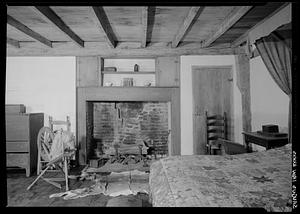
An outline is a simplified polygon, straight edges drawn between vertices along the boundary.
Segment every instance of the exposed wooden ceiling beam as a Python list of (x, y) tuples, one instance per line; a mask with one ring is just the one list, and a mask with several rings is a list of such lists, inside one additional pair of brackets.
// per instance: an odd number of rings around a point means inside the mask
[(203, 47), (207, 47), (220, 37), (230, 28), (246, 14), (252, 7), (253, 6), (242, 6), (240, 7), (236, 7), (224, 20), (221, 24), (221, 25), (216, 28), (216, 31), (209, 35), (206, 40), (202, 43)]
[(39, 34), (35, 32), (20, 22), (9, 15), (7, 15), (7, 23), (25, 34), (36, 40), (44, 45), (45, 45), (52, 48), (52, 42)]
[(53, 24), (53, 26), (60, 30), (65, 35), (70, 38), (72, 42), (73, 42), (80, 47), (84, 47), (84, 41), (67, 26), (64, 22), (50, 7), (46, 6), (37, 6), (31, 8), (33, 9), (37, 12), (45, 19)]
[(184, 43), (175, 49), (170, 47), (167, 43), (149, 43), (146, 48), (140, 48), (140, 42), (118, 42), (116, 48), (112, 49), (107, 49), (107, 42), (85, 42), (85, 48), (80, 49), (76, 48), (72, 42), (53, 42), (53, 48), (46, 49), (40, 46), (35, 42), (22, 42), (22, 48), (18, 49), (7, 46), (7, 55), (10, 56), (84, 56), (99, 55), (103, 57), (139, 57), (175, 56), (186, 55), (231, 55), (236, 54), (234, 48), (233, 50), (227, 42), (227, 44), (217, 45), (206, 48), (201, 48), (201, 43)]
[(142, 7), (142, 34), (141, 43), (141, 47), (144, 48), (146, 47), (147, 40), (147, 36), (148, 22), (148, 7)]
[(17, 48), (20, 48), (20, 44), (19, 41), (15, 40), (16, 39), (8, 38), (7, 36), (7, 43)]
[(191, 25), (198, 12), (200, 8), (201, 7), (191, 7), (188, 14), (185, 18), (182, 24), (176, 34), (173, 40), (172, 41), (172, 45), (171, 43), (172, 48), (176, 48), (179, 43), (183, 37), (184, 36)]
[(104, 34), (104, 37), (107, 42), (111, 48), (115, 48), (116, 44), (116, 38), (114, 34), (108, 19), (103, 7), (95, 6), (93, 6), (91, 11), (93, 19), (95, 22), (95, 23), (101, 30)]
[(232, 42), (232, 47), (235, 47), (241, 44), (246, 41), (249, 33), (250, 32), (254, 29), (263, 24), (264, 23), (274, 15), (277, 13), (289, 4), (291, 3), (287, 2), (285, 3), (281, 6), (266, 17), (262, 20), (256, 24), (251, 28), (244, 33), (239, 37)]

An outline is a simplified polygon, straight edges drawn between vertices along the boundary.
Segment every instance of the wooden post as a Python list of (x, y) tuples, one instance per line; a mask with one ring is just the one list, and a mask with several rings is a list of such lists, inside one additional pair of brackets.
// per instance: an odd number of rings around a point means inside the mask
[[(250, 68), (249, 57), (245, 54), (240, 54), (235, 56), (236, 63), (237, 79), (237, 85), (241, 93), (242, 103), (242, 117), (243, 131), (250, 132), (252, 128), (251, 127), (251, 119), (252, 115), (251, 114), (251, 106), (250, 85)], [(245, 146), (245, 141), (244, 144)]]
[(77, 144), (75, 144), (79, 146), (79, 149), (76, 155), (76, 159), (80, 165), (85, 165), (87, 162), (87, 158), (86, 137), (87, 136), (86, 129), (86, 111), (87, 106), (81, 103), (83, 98), (78, 93), (78, 87), (97, 87), (102, 86), (102, 76), (101, 70), (103, 70), (103, 58), (96, 56), (86, 56), (84, 57), (76, 57), (76, 89), (77, 87), (76, 94), (76, 106), (77, 104), (76, 113), (76, 119), (77, 127), (76, 134)]

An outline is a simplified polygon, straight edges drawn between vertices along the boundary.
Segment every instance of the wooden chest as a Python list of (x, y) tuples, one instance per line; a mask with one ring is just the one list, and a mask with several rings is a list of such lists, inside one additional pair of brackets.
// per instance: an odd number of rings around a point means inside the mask
[(21, 104), (6, 104), (5, 106), (5, 110), (6, 114), (21, 114), (26, 112), (26, 108), (25, 105)]
[(6, 149), (7, 167), (20, 167), (26, 169), (26, 176), (28, 177), (36, 170), (37, 162), (37, 136), (39, 131), (44, 125), (44, 113), (33, 113), (31, 114), (6, 114)]

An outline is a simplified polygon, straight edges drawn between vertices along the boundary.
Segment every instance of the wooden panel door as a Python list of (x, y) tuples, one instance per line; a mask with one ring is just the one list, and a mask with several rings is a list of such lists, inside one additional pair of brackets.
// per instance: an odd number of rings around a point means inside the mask
[(209, 115), (216, 114), (223, 114), (223, 112), (226, 112), (228, 121), (227, 126), (228, 137), (231, 141), (233, 138), (233, 128), (232, 124), (233, 112), (233, 87), (232, 66), (192, 66), (192, 79), (193, 101), (193, 136), (194, 140), (193, 145), (194, 154), (206, 154), (206, 137), (205, 114), (207, 110)]

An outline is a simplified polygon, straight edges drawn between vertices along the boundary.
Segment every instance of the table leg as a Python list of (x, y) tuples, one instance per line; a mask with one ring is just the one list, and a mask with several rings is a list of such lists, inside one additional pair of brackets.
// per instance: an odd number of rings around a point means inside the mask
[(30, 167), (31, 166), (26, 166), (25, 171), (26, 169), (26, 177), (30, 177), (31, 172), (29, 171), (31, 170)]
[(250, 149), (249, 143), (250, 143), (248, 139), (245, 139), (245, 141), (247, 153), (251, 152)]
[(69, 191), (68, 174), (68, 168), (67, 157), (64, 157), (64, 163), (65, 177), (66, 187), (66, 191)]

